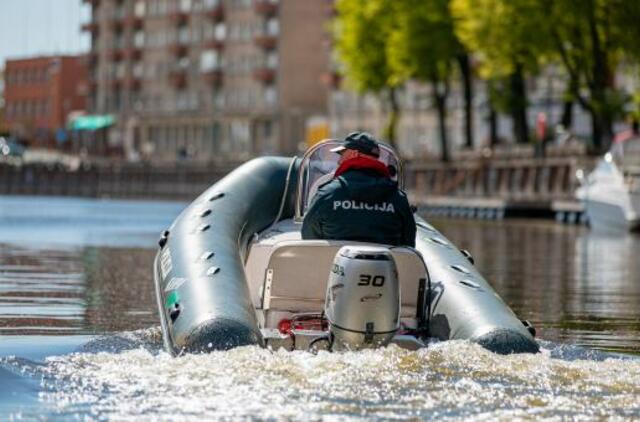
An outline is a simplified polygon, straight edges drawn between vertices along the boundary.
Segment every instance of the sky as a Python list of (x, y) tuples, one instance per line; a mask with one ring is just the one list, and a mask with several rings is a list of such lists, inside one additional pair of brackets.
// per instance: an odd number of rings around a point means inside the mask
[(89, 20), (90, 12), (90, 7), (83, 4), (81, 0), (0, 0), (0, 68), (4, 68), (4, 64), (7, 58), (17, 58), (57, 54), (74, 54), (88, 51), (90, 43), (88, 34), (80, 32), (80, 25)]

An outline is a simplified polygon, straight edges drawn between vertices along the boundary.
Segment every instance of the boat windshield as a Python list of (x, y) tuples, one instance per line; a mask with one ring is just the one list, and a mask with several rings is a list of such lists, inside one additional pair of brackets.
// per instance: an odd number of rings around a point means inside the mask
[[(305, 154), (302, 159), (298, 178), (296, 208), (296, 220), (302, 219), (313, 197), (317, 192), (319, 186), (330, 180), (338, 166), (340, 155), (330, 150), (343, 144), (337, 140), (325, 140), (311, 147)], [(392, 179), (398, 182), (400, 188), (403, 188), (403, 171), (401, 163), (395, 151), (390, 147), (384, 144), (380, 144), (380, 155), (379, 160), (385, 164), (390, 168), (392, 175)]]

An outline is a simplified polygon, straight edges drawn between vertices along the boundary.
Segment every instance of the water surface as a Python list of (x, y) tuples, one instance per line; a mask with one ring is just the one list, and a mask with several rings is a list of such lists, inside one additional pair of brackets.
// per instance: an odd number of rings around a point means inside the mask
[(151, 266), (159, 233), (171, 223), (185, 203), (16, 197), (0, 199), (0, 419), (18, 418), (193, 419), (229, 417), (292, 418), (352, 417), (512, 419), (516, 417), (640, 417), (640, 358), (640, 293), (640, 240), (636, 235), (597, 235), (584, 228), (537, 221), (486, 222), (446, 220), (431, 221), (457, 245), (472, 252), (476, 265), (515, 312), (536, 324), (543, 351), (537, 355), (497, 356), (467, 342), (442, 342), (415, 353), (392, 347), (374, 351), (312, 355), (305, 352), (274, 352), (253, 347), (173, 359), (163, 352), (152, 281)]

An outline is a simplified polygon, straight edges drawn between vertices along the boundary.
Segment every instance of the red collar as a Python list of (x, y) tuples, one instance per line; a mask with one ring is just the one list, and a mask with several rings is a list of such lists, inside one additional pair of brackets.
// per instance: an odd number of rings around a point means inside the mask
[(377, 159), (360, 156), (362, 157), (357, 157), (346, 160), (337, 168), (334, 174), (334, 177), (337, 177), (349, 170), (357, 169), (358, 170), (371, 170), (378, 173), (383, 176), (390, 178), (389, 170), (386, 165)]

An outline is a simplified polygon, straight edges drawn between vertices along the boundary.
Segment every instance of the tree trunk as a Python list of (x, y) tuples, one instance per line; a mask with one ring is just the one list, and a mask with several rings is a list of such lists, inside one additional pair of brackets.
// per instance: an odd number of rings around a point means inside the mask
[(499, 144), (498, 129), (498, 114), (496, 108), (496, 92), (495, 81), (490, 80), (487, 81), (488, 101), (489, 112), (488, 116), (489, 132), (489, 140), (491, 148)]
[(613, 138), (613, 123), (611, 118), (606, 111), (599, 110), (597, 108), (591, 112), (593, 144), (592, 145), (592, 152), (596, 154), (600, 154), (606, 151), (610, 148)]
[(397, 150), (397, 125), (399, 120), (400, 114), (400, 110), (399, 105), (397, 99), (397, 90), (394, 86), (388, 89), (388, 98), (390, 107), (390, 111), (387, 124), (385, 128), (384, 133), (385, 140), (389, 142), (392, 147)]
[(497, 123), (497, 113), (495, 107), (490, 102), (489, 107), (489, 114), (488, 118), (489, 122), (490, 138), (490, 147), (492, 148), (499, 144), (498, 132)]
[(608, 149), (613, 138), (612, 119), (611, 113), (607, 99), (607, 89), (613, 84), (607, 59), (607, 53), (603, 47), (602, 41), (597, 27), (594, 4), (590, 4), (589, 11), (589, 33), (591, 44), (593, 83), (591, 89), (591, 101), (592, 105), (591, 109), (593, 134), (593, 144), (594, 152), (601, 153)]
[(517, 143), (522, 144), (528, 143), (529, 133), (527, 118), (527, 97), (525, 83), (523, 74), (522, 65), (516, 64), (515, 72), (510, 76), (511, 100), (511, 111), (513, 122), (513, 134)]
[(560, 123), (566, 131), (570, 131), (572, 127), (573, 121), (573, 103), (574, 103), (572, 99), (565, 99), (563, 103), (563, 111)]
[(570, 131), (572, 127), (573, 123), (573, 107), (575, 98), (574, 93), (579, 91), (579, 86), (577, 78), (571, 76), (570, 78), (569, 85), (566, 90), (564, 95), (563, 108), (563, 112), (560, 123), (566, 131)]
[(441, 148), (441, 160), (444, 162), (449, 162), (450, 160), (448, 148), (448, 141), (446, 123), (446, 101), (448, 93), (448, 87), (446, 83), (444, 83), (445, 87), (442, 91), (438, 89), (439, 82), (433, 82), (432, 86), (434, 98), (434, 102), (437, 110), (439, 127)]
[(473, 85), (470, 62), (469, 55), (467, 54), (462, 54), (457, 57), (459, 67), (461, 72), (464, 95), (464, 116), (465, 122), (464, 126), (465, 136), (465, 147), (469, 148), (473, 148), (474, 144), (473, 133)]

